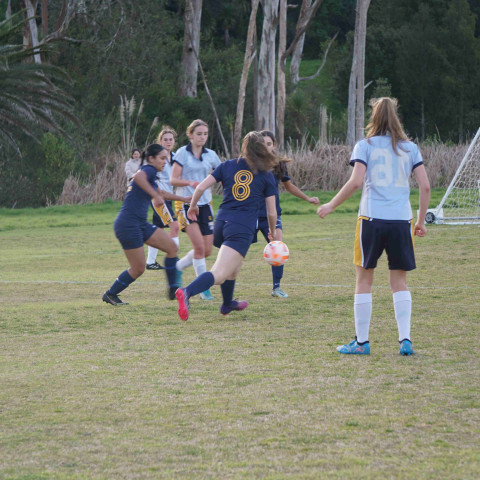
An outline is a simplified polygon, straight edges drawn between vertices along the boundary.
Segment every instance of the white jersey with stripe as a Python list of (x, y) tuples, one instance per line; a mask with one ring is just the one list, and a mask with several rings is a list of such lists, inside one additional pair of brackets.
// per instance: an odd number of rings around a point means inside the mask
[[(190, 144), (177, 149), (174, 159), (174, 163), (178, 163), (182, 168), (181, 178), (184, 179), (201, 182), (218, 166), (221, 162), (217, 154), (213, 151), (204, 147), (201, 155), (201, 159), (198, 159), (193, 155)], [(210, 203), (212, 199), (211, 189), (207, 189), (198, 201), (198, 205), (205, 205)], [(183, 186), (178, 189), (178, 195), (187, 197), (192, 195), (195, 189), (190, 186)]]
[[(162, 171), (157, 172), (157, 178), (156, 182), (159, 188), (160, 189), (173, 194), (173, 188), (170, 182), (171, 175), (172, 169), (172, 164), (168, 161), (167, 161)], [(172, 152), (172, 160), (174, 156)]]
[(376, 219), (391, 220), (412, 220), (412, 211), (409, 199), (410, 192), (409, 177), (413, 169), (423, 164), (422, 157), (417, 146), (413, 142), (407, 141), (398, 142), (396, 153), (393, 148), (390, 135), (372, 137), (359, 141), (355, 146), (349, 163), (353, 166), (357, 162), (361, 162), (367, 167), (358, 215)]

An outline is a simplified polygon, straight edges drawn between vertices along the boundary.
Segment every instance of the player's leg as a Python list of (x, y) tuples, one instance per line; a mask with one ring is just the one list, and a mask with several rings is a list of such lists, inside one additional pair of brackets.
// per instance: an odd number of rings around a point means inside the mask
[(129, 304), (119, 299), (118, 294), (124, 290), (140, 276), (142, 275), (145, 269), (145, 256), (143, 246), (138, 248), (123, 250), (130, 266), (131, 267), (122, 272), (111, 286), (104, 294), (102, 298), (105, 302), (115, 306)]
[(170, 236), (178, 248), (179, 246), (179, 225), (178, 220), (174, 220), (173, 222), (169, 224), (170, 232)]
[[(156, 261), (158, 249), (152, 246), (148, 245), (147, 252), (146, 269), (151, 270), (158, 270), (163, 269), (163, 266)], [(152, 219), (152, 224), (159, 228), (164, 228), (165, 226), (161, 213), (162, 214), (163, 205), (159, 207), (155, 206), (152, 201), (153, 214)]]
[[(279, 266), (272, 266), (272, 278), (273, 282), (272, 295), (274, 297), (279, 297), (284, 298), (288, 297), (288, 294), (284, 292), (280, 286), (281, 280), (283, 277), (284, 265)], [(283, 232), (281, 226), (281, 222), (277, 221), (276, 236), (275, 235), (276, 240), (282, 241), (283, 237)]]

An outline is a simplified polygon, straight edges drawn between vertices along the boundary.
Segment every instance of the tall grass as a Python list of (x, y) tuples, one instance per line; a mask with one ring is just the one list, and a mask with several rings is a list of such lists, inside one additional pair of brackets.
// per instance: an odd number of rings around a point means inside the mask
[[(327, 191), (338, 190), (350, 176), (351, 168), (348, 163), (353, 149), (349, 146), (317, 143), (313, 148), (304, 142), (294, 146), (289, 144), (286, 149), (286, 155), (293, 160), (289, 164), (289, 173), (294, 183), (300, 188), (306, 190), (322, 190)], [(83, 181), (78, 177), (70, 176), (66, 179), (63, 191), (56, 204), (81, 204), (102, 202), (107, 199), (122, 200), (126, 190), (125, 185), (124, 160), (114, 153), (108, 156), (104, 167), (87, 181)], [(469, 145), (448, 145), (435, 143), (419, 145), (421, 150), (432, 188), (447, 187), (454, 175)], [(414, 181), (411, 186), (416, 186)]]

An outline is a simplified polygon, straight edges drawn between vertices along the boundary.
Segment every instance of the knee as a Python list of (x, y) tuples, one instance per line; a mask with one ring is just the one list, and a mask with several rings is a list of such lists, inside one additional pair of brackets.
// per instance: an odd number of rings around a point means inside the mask
[(194, 246), (194, 258), (204, 258), (206, 257), (204, 245), (199, 245), (198, 246)]
[(135, 267), (130, 269), (131, 270), (130, 273), (131, 277), (135, 279), (139, 278), (144, 272), (145, 270), (145, 263), (144, 265)]
[(398, 292), (399, 291), (403, 291), (407, 290), (407, 286), (406, 281), (390, 280), (390, 286), (392, 293)]
[(205, 258), (210, 256), (212, 250), (212, 246), (211, 246), (204, 248), (204, 254)]
[(174, 242), (172, 241), (173, 246), (169, 246), (169, 247), (165, 252), (167, 257), (173, 258), (177, 256), (178, 252), (178, 248)]

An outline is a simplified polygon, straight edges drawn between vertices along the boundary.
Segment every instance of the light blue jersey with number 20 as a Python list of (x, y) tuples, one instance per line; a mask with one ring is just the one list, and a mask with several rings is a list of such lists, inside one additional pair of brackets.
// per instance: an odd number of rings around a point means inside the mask
[(357, 161), (367, 166), (359, 211), (359, 216), (387, 220), (412, 220), (412, 212), (409, 198), (410, 192), (409, 177), (413, 169), (423, 164), (422, 157), (416, 145), (408, 140), (397, 143), (397, 154), (393, 149), (390, 135), (373, 137), (359, 141), (355, 146), (349, 163), (353, 166)]

